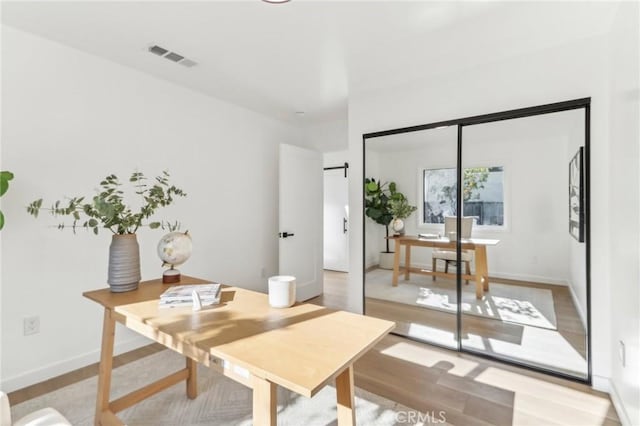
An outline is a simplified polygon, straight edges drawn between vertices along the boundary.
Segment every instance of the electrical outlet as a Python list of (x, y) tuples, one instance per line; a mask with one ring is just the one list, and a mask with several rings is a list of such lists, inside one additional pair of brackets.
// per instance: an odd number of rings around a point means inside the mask
[(621, 363), (622, 367), (625, 367), (626, 361), (626, 350), (625, 345), (623, 341), (619, 341), (619, 356)]
[(40, 329), (40, 323), (39, 316), (32, 316), (30, 317), (25, 317), (23, 323), (23, 332), (25, 336), (39, 333)]

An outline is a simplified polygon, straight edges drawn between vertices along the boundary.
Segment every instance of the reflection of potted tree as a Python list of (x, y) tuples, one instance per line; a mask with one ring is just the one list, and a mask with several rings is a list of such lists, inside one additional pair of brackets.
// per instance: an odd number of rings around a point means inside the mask
[(393, 265), (393, 253), (390, 249), (389, 244), (389, 226), (394, 218), (394, 214), (392, 210), (392, 203), (400, 202), (407, 199), (402, 193), (397, 192), (395, 182), (383, 183), (378, 180), (365, 178), (365, 215), (375, 222), (385, 226), (386, 244), (386, 250), (380, 253), (380, 259), (379, 266), (384, 269), (391, 269)]
[(404, 219), (408, 218), (418, 207), (411, 206), (406, 198), (403, 194), (396, 193), (403, 196), (401, 198), (391, 199), (389, 203), (390, 203), (390, 208), (394, 218), (391, 223), (391, 226), (394, 231), (395, 235), (405, 235), (405, 229)]

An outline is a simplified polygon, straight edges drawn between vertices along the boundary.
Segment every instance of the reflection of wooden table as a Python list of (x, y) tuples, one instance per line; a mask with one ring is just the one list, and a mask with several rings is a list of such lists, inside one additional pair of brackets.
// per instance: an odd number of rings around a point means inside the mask
[[(400, 247), (405, 246), (405, 256), (404, 279), (408, 281), (411, 272), (425, 275), (436, 276), (450, 276), (450, 274), (442, 272), (432, 271), (420, 268), (411, 267), (411, 246), (438, 248), (456, 250), (456, 242), (451, 242), (448, 238), (430, 239), (420, 238), (416, 236), (399, 236), (389, 238), (394, 240), (396, 245), (395, 249), (392, 285), (397, 287), (400, 270)], [(481, 300), (484, 291), (489, 291), (489, 282), (487, 262), (486, 246), (492, 246), (498, 244), (500, 240), (470, 238), (461, 240), (462, 250), (473, 250), (475, 254), (475, 275), (461, 274), (462, 279), (476, 281), (476, 297)]]
[[(253, 389), (253, 425), (276, 425), (276, 386), (279, 385), (310, 398), (334, 379), (336, 381), (338, 425), (355, 425), (353, 363), (386, 335), (395, 326), (392, 322), (330, 309), (310, 304), (298, 304), (288, 309), (274, 309), (269, 306), (267, 295), (235, 287), (226, 287), (222, 290), (221, 305), (193, 313), (191, 307), (169, 308), (158, 308), (159, 295), (169, 287), (156, 280), (141, 283), (139, 289), (124, 293), (112, 293), (107, 289), (85, 292), (84, 296), (104, 306), (104, 318), (95, 425), (123, 425), (114, 414), (186, 379), (186, 395), (192, 399), (197, 397), (196, 362), (201, 363)], [(115, 321), (184, 355), (186, 359), (186, 368), (110, 402), (110, 387), (115, 329)], [(183, 276), (180, 284), (200, 284), (206, 281)]]

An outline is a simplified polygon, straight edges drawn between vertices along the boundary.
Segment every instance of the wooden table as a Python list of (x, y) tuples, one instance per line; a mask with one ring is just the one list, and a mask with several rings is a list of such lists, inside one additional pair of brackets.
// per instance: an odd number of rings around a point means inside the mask
[[(405, 246), (405, 258), (404, 279), (409, 280), (411, 272), (421, 274), (435, 276), (449, 276), (451, 275), (443, 272), (431, 271), (420, 268), (411, 267), (411, 246), (443, 248), (456, 251), (456, 241), (451, 241), (447, 238), (436, 238), (430, 239), (413, 236), (395, 236), (388, 238), (395, 241), (394, 267), (393, 272), (392, 285), (397, 287), (400, 270), (400, 247)], [(485, 291), (489, 291), (489, 281), (487, 261), (486, 246), (491, 246), (499, 244), (499, 240), (470, 238), (461, 240), (461, 244), (462, 250), (473, 250), (475, 254), (475, 275), (461, 274), (462, 279), (475, 279), (476, 285), (476, 298), (481, 299)]]
[[(253, 389), (253, 425), (276, 425), (276, 386), (279, 385), (310, 398), (328, 384), (336, 380), (338, 425), (355, 425), (353, 363), (384, 337), (395, 325), (391, 322), (305, 303), (285, 309), (274, 309), (269, 306), (267, 295), (240, 288), (224, 286), (220, 305), (195, 312), (190, 307), (158, 308), (159, 295), (169, 287), (158, 280), (142, 282), (137, 290), (124, 293), (113, 293), (108, 289), (85, 292), (84, 296), (104, 306), (104, 318), (95, 421), (95, 425), (123, 425), (114, 414), (186, 379), (186, 396), (192, 399), (197, 397), (196, 363), (201, 363)], [(115, 329), (115, 321), (184, 355), (186, 359), (186, 368), (110, 402), (110, 389)], [(180, 284), (199, 284), (207, 282), (201, 279), (183, 276)]]

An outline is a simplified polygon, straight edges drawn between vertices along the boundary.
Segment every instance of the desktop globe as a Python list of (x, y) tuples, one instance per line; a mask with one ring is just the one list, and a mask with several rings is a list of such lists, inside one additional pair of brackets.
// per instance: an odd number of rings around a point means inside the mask
[(158, 243), (157, 250), (158, 255), (163, 262), (162, 266), (170, 266), (170, 268), (163, 273), (163, 283), (176, 283), (180, 281), (180, 271), (175, 268), (188, 260), (192, 252), (192, 239), (188, 232), (171, 232), (163, 236)]

